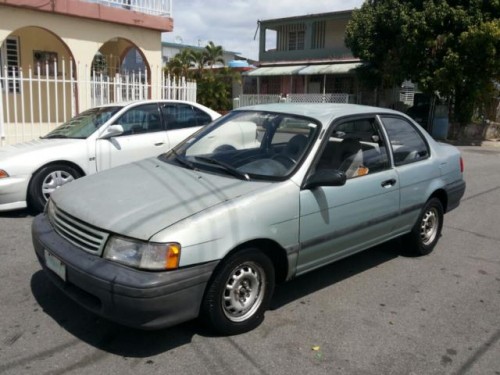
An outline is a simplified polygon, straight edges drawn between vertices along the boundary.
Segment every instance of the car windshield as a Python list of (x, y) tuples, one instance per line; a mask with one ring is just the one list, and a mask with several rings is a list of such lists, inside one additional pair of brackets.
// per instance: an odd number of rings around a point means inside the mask
[(246, 180), (252, 179), (275, 180), (280, 180), (290, 175), (303, 160), (318, 133), (320, 126), (316, 121), (308, 118), (287, 114), (251, 111), (235, 111), (204, 128), (166, 154), (159, 156), (162, 160), (188, 168), (229, 175)]
[(111, 106), (109, 107), (96, 107), (83, 112), (64, 123), (52, 131), (42, 138), (73, 138), (84, 139), (88, 137), (96, 131), (101, 126), (122, 108), (121, 106)]

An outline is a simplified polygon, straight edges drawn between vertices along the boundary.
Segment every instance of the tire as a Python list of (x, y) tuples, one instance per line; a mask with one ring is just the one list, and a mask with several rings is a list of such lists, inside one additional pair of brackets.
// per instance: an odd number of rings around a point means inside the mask
[(413, 254), (419, 256), (431, 253), (438, 241), (442, 231), (444, 211), (440, 200), (436, 198), (431, 198), (426, 203), (423, 208), (415, 225), (410, 233), (406, 237), (406, 243)]
[(42, 212), (46, 204), (51, 193), (65, 184), (81, 177), (81, 174), (75, 169), (69, 166), (62, 164), (54, 164), (45, 166), (38, 170), (34, 175), (30, 183), (28, 191), (28, 200), (30, 208), (37, 213)]
[(269, 306), (275, 286), (275, 273), (272, 261), (261, 250), (254, 248), (248, 248), (237, 252), (225, 259), (216, 270), (207, 288), (201, 307), (201, 318), (216, 334), (231, 335), (243, 333), (255, 328), (263, 321), (265, 312)]

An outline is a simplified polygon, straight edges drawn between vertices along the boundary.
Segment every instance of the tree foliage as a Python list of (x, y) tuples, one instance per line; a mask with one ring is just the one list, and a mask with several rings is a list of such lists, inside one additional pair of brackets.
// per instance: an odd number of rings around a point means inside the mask
[(454, 119), (464, 125), (471, 119), (474, 107), (479, 105), (487, 93), (491, 95), (494, 81), (500, 79), (500, 0), (367, 0), (360, 9), (354, 10), (352, 18), (347, 27), (345, 42), (354, 55), (369, 63), (362, 73), (362, 79), (373, 87), (388, 87), (399, 84), (406, 78), (418, 83), (423, 92), (436, 93), (450, 99), (454, 109)]
[(203, 50), (188, 49), (184, 49), (170, 60), (166, 67), (167, 73), (177, 76), (181, 76), (197, 81), (197, 102), (219, 111), (225, 111), (232, 108), (232, 82), (240, 77), (226, 67), (218, 68), (214, 66), (219, 63), (224, 65), (224, 61), (223, 57), (224, 51), (221, 46), (216, 46), (211, 40)]

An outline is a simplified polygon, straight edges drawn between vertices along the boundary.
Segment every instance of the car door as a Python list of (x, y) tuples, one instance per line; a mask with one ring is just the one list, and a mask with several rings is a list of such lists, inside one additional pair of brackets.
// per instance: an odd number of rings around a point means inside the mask
[(440, 170), (434, 165), (435, 161), (431, 158), (430, 149), (425, 139), (418, 128), (408, 120), (400, 116), (392, 115), (383, 115), (381, 120), (387, 133), (392, 150), (395, 168), (398, 174), (398, 178), (400, 185), (400, 194), (401, 198), (400, 205), (401, 214), (400, 229), (402, 233), (409, 231), (414, 225), (423, 206), (428, 198), (429, 191), (433, 191), (430, 185), (440, 177)]
[[(302, 189), (300, 193), (300, 248), (297, 265), (297, 274), (305, 272), (377, 244), (391, 237), (399, 217), (399, 183), (397, 173), (391, 166), (389, 149), (378, 118), (371, 116), (344, 120), (335, 125), (323, 139), (322, 150), (308, 175), (323, 169), (340, 169), (346, 173), (347, 179), (344, 186), (322, 186), (310, 189)], [(358, 130), (362, 124), (365, 131), (361, 135)], [(371, 129), (371, 133), (366, 132), (367, 125)], [(343, 130), (336, 132), (337, 127)]]
[(171, 148), (175, 146), (197, 130), (202, 126), (209, 123), (213, 120), (209, 115), (198, 108), (186, 103), (165, 103), (160, 106), (162, 115), (166, 125), (169, 143)]
[(97, 140), (96, 150), (97, 168), (99, 171), (120, 165), (149, 157), (158, 155), (169, 150), (169, 144), (166, 132), (157, 103), (150, 103), (137, 106), (131, 108), (118, 118), (114, 123), (123, 127), (124, 132), (117, 136), (106, 139), (101, 139)]

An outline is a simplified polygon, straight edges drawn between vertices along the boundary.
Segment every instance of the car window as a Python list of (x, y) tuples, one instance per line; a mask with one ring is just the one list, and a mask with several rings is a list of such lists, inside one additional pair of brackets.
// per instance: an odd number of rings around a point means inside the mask
[(161, 106), (162, 115), (167, 126), (168, 130), (180, 129), (204, 125), (210, 123), (212, 120), (208, 114), (199, 109), (187, 104), (179, 103), (169, 103)]
[(254, 111), (235, 111), (234, 113), (211, 123), (177, 147), (164, 159), (183, 165), (189, 164), (201, 170), (208, 170), (219, 173), (248, 175), (250, 178), (275, 180), (284, 178), (292, 173), (302, 161), (319, 133), (320, 125), (312, 119), (291, 115)]
[(107, 106), (103, 107), (98, 107), (87, 110), (75, 116), (46, 135), (41, 138), (76, 138), (83, 139), (88, 137), (98, 129), (122, 108), (121, 106)]
[(335, 125), (329, 135), (324, 141), (326, 143), (317, 164), (316, 169), (337, 169), (345, 172), (347, 178), (352, 178), (374, 173), (390, 168), (387, 146), (381, 133), (377, 120), (374, 117), (366, 118), (345, 121)]
[(394, 162), (396, 166), (415, 162), (429, 157), (429, 153), (428, 146), (420, 132), (408, 121), (402, 118), (385, 116), (387, 117), (382, 117), (382, 121), (387, 132), (390, 141), (394, 159)]
[(140, 134), (161, 131), (163, 128), (157, 104), (153, 103), (134, 107), (129, 110), (116, 121), (116, 123), (122, 126), (124, 130), (123, 135), (127, 135)]

